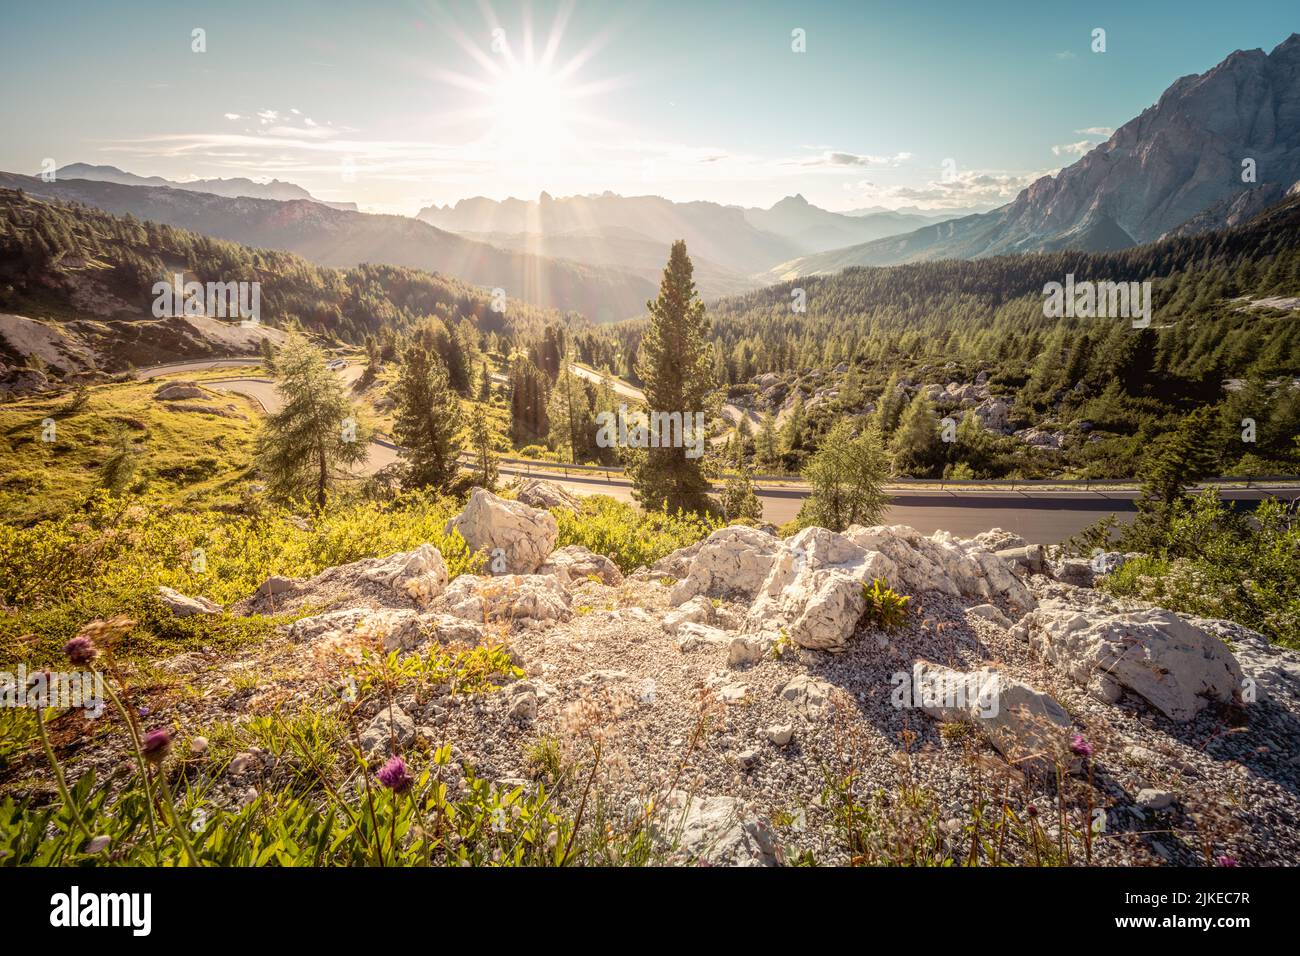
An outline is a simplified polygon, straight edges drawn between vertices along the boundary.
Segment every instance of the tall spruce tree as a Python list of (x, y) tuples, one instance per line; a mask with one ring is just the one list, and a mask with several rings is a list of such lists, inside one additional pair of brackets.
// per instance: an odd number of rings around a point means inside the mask
[(457, 436), (461, 423), (460, 402), (449, 383), (447, 373), (437, 352), (418, 335), (403, 352), (401, 372), (391, 391), (395, 406), (394, 436), (405, 449), (405, 470), (402, 482), (408, 487), (449, 488), (457, 475), (461, 446)]
[[(709, 323), (693, 281), (693, 267), (683, 240), (673, 244), (657, 298), (646, 304), (651, 316), (638, 350), (638, 369), (650, 413), (680, 413), (684, 420), (704, 412), (706, 424), (714, 402), (713, 353), (707, 338)], [(687, 447), (651, 447), (630, 455), (629, 470), (637, 498), (645, 508), (703, 512), (711, 510), (703, 457), (687, 457)]]
[(350, 468), (367, 460), (369, 432), (359, 421), (355, 408), (338, 376), (328, 369), (326, 353), (297, 332), (289, 335), (276, 354), (277, 390), (283, 402), (281, 409), (268, 415), (256, 446), (256, 463), (272, 496), (287, 500), (309, 496), (318, 509), (325, 507), (330, 488), (350, 476)]

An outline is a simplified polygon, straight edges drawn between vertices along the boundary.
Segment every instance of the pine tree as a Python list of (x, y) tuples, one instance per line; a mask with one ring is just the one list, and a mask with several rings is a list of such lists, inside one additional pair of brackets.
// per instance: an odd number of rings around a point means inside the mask
[(831, 428), (817, 453), (812, 456), (802, 475), (812, 487), (812, 493), (801, 508), (797, 520), (801, 527), (818, 526), (841, 532), (853, 524), (877, 525), (890, 499), (882, 487), (888, 472), (888, 461), (878, 432), (872, 427), (855, 437), (852, 422), (840, 420)]
[[(638, 373), (644, 385), (647, 406), (651, 413), (680, 413), (685, 421), (698, 413), (710, 414), (715, 391), (712, 369), (712, 350), (707, 340), (708, 320), (693, 281), (693, 267), (683, 240), (673, 244), (657, 299), (647, 304), (651, 318), (640, 343)], [(652, 447), (630, 456), (630, 472), (638, 500), (649, 510), (667, 509), (702, 512), (710, 510), (709, 483), (703, 471), (703, 457), (687, 458), (685, 447)]]
[(478, 398), (479, 402), (488, 402), (491, 398), (491, 374), (488, 362), (485, 358), (481, 365)]
[(324, 508), (330, 488), (349, 477), (349, 468), (367, 459), (369, 435), (357, 421), (356, 410), (339, 378), (328, 369), (325, 352), (298, 333), (289, 335), (276, 355), (277, 389), (283, 403), (281, 409), (268, 415), (257, 444), (256, 462), (272, 496), (288, 501), (309, 495), (318, 509)]
[(470, 415), (469, 436), (475, 457), (477, 474), (475, 480), (486, 489), (494, 490), (497, 478), (497, 460), (493, 450), (493, 438), (485, 408), (480, 404), (476, 404)]
[(892, 440), (893, 461), (895, 473), (925, 476), (941, 458), (943, 453), (933, 404), (924, 393), (920, 392), (911, 401), (904, 412)]
[(449, 384), (447, 373), (438, 356), (421, 337), (416, 337), (403, 352), (401, 372), (392, 390), (395, 407), (394, 435), (405, 450), (406, 467), (403, 482), (408, 487), (430, 487), (442, 490), (448, 489), (456, 478), (461, 447), (457, 435), (462, 421), (459, 400)]
[(1216, 449), (1219, 443), (1216, 426), (1216, 410), (1214, 406), (1202, 406), (1184, 418), (1177, 428), (1158, 439), (1148, 452), (1141, 468), (1143, 498), (1138, 507), (1154, 512), (1162, 522), (1190, 484), (1215, 473), (1218, 460)]

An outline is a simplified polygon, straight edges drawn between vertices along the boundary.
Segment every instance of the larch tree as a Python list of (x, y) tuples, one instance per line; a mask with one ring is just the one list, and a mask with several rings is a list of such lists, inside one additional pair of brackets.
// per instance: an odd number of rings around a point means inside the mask
[(267, 416), (256, 446), (255, 461), (271, 495), (286, 501), (309, 497), (318, 509), (324, 508), (331, 488), (352, 476), (352, 468), (367, 460), (369, 432), (358, 420), (357, 412), (339, 377), (328, 368), (325, 352), (301, 334), (290, 334), (276, 354), (277, 389), (283, 407)]

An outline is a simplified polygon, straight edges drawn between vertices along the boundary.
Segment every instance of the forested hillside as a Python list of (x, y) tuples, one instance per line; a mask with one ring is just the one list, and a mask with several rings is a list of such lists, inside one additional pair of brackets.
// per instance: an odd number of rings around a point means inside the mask
[(509, 299), (502, 313), (494, 310), (490, 293), (450, 277), (397, 266), (367, 263), (347, 270), (317, 266), (292, 253), (248, 247), (128, 216), (114, 216), (84, 205), (42, 202), (15, 190), (0, 190), (0, 311), (69, 323), (93, 319), (139, 323), (152, 321), (153, 283), (179, 272), (195, 281), (243, 281), (260, 283), (262, 322), (280, 328), (297, 322), (307, 330), (358, 345), (369, 335), (389, 336), (430, 315), (454, 325), (468, 320), (479, 333), (507, 337), (537, 337), (545, 325), (565, 321), (563, 314)]

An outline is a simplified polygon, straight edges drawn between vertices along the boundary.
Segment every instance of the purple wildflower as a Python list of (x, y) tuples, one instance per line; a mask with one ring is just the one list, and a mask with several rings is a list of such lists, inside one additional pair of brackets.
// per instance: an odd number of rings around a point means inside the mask
[(157, 729), (147, 733), (142, 742), (142, 752), (147, 761), (154, 763), (159, 763), (166, 757), (170, 750), (172, 742), (168, 731), (164, 729)]
[(64, 652), (73, 664), (84, 665), (91, 663), (97, 657), (98, 652), (91, 637), (78, 636), (69, 640), (64, 646)]
[(1091, 757), (1094, 752), (1093, 746), (1080, 734), (1075, 734), (1072, 739), (1070, 747), (1071, 751), (1078, 756), (1085, 757)]
[(1227, 855), (1222, 855), (1216, 858), (1216, 865), (1223, 867), (1235, 867), (1238, 865), (1238, 861), (1235, 857)]
[(377, 772), (377, 778), (382, 785), (395, 793), (400, 794), (409, 789), (413, 782), (408, 772), (404, 760), (398, 756), (394, 756)]

